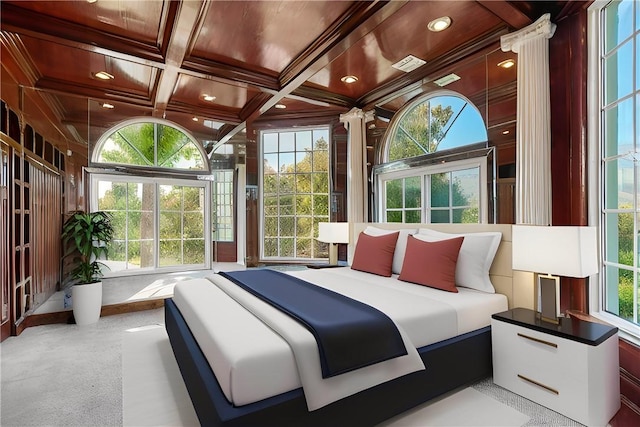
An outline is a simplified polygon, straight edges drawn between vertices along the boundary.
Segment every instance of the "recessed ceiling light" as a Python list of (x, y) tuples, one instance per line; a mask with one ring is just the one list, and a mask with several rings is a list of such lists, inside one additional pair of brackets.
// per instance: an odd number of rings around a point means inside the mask
[(192, 119), (192, 121), (197, 122), (198, 122), (198, 118), (194, 116)]
[(114, 105), (109, 103), (105, 103), (107, 102), (101, 104), (102, 107), (108, 109), (114, 109)]
[(510, 133), (510, 132), (509, 130), (505, 130), (501, 133), (504, 135), (506, 135)]
[(444, 30), (448, 28), (451, 24), (451, 18), (447, 16), (442, 16), (444, 17), (437, 18), (429, 22), (427, 26), (430, 31), (435, 32), (439, 32)]
[(214, 101), (216, 98), (216, 97), (212, 95), (204, 94), (203, 97), (204, 100), (208, 102)]
[(515, 65), (515, 61), (512, 59), (508, 59), (503, 61), (502, 61), (497, 64), (500, 67), (507, 69), (512, 67)]
[(354, 83), (359, 80), (358, 79), (356, 76), (350, 75), (348, 75), (341, 78), (341, 81), (348, 84)]
[(278, 103), (280, 104), (275, 104), (275, 108), (280, 109), (285, 109), (287, 108), (286, 105), (282, 104)]
[(89, 3), (92, 4), (97, 2), (99, 0), (86, 0), (88, 4)]
[(112, 74), (108, 73), (105, 71), (98, 71), (100, 72), (93, 73), (93, 77), (103, 80), (109, 80), (114, 79), (114, 76)]

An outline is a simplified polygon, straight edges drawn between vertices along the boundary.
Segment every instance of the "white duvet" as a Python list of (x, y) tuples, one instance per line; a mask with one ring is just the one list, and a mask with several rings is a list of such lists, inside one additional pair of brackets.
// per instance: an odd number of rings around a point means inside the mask
[[(213, 370), (227, 399), (236, 405), (244, 405), (303, 386), (309, 410), (313, 410), (379, 383), (423, 368), (421, 360), (415, 349), (490, 325), (491, 314), (508, 309), (506, 297), (499, 294), (489, 294), (462, 288), (455, 294), (399, 281), (395, 277), (385, 278), (345, 268), (291, 271), (287, 273), (362, 301), (386, 313), (396, 324), (410, 350), (408, 355), (380, 363), (335, 377), (322, 379), (316, 344), (311, 333), (283, 313), (258, 299), (221, 276), (180, 282), (174, 289), (174, 299)], [(265, 319), (269, 326), (258, 319)]]

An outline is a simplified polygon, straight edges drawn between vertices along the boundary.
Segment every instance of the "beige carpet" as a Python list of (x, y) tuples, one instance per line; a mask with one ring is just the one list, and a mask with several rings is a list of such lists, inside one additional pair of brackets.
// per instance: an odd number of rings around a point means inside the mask
[[(123, 426), (198, 426), (199, 424), (171, 349), (164, 327), (159, 325), (125, 331), (123, 338)], [(379, 427), (473, 426), (477, 427), (494, 426), (521, 426), (529, 422), (529, 417), (472, 388), (466, 388), (456, 393), (423, 405), (385, 422)]]

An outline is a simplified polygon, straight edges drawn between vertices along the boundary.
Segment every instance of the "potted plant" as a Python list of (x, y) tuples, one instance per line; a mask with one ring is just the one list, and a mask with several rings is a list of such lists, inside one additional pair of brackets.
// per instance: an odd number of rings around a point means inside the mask
[(88, 212), (76, 211), (65, 221), (62, 231), (62, 238), (65, 251), (65, 257), (73, 256), (69, 274), (72, 284), (72, 300), (73, 312), (76, 323), (80, 325), (95, 323), (99, 319), (102, 303), (102, 285), (103, 267), (108, 268), (105, 264), (98, 260), (107, 256), (107, 246), (113, 236), (113, 227), (110, 214), (104, 211)]

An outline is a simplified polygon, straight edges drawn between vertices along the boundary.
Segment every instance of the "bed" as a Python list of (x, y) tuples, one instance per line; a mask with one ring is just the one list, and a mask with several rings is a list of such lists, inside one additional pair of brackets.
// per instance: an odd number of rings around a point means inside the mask
[[(441, 225), (353, 224), (349, 260), (352, 267), (357, 268), (361, 249), (356, 243), (361, 236), (378, 236), (401, 230), (393, 260), (394, 274), (388, 278), (347, 267), (331, 269), (292, 271), (287, 274), (365, 302), (388, 314), (398, 326), (406, 342), (411, 343), (424, 369), (413, 368), (390, 379), (357, 388), (351, 387), (361, 379), (344, 375), (313, 394), (305, 381), (306, 370), (299, 369), (294, 354), (280, 335), (257, 319), (263, 314), (249, 313), (244, 301), (235, 301), (233, 293), (243, 293), (216, 275), (211, 279), (195, 279), (176, 288), (174, 297), (165, 302), (166, 328), (180, 369), (201, 424), (219, 426), (302, 426), (371, 426), (457, 387), (491, 375), (490, 315), (517, 306), (531, 307), (533, 299), (532, 279), (511, 270), (511, 225)], [(463, 233), (467, 243), (484, 234), (499, 234), (488, 279), (496, 292), (488, 292), (457, 285), (456, 294), (397, 279), (408, 270), (401, 271), (403, 261), (409, 258), (399, 247), (407, 248), (407, 240), (433, 242), (449, 240), (452, 234)], [(347, 388), (343, 395), (325, 398), (334, 386)], [(445, 328), (424, 328), (429, 324), (442, 324)], [(456, 282), (462, 274), (456, 270)]]

